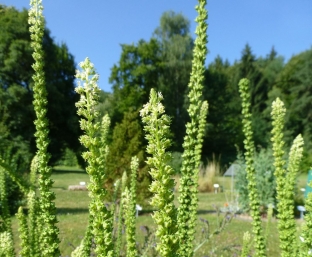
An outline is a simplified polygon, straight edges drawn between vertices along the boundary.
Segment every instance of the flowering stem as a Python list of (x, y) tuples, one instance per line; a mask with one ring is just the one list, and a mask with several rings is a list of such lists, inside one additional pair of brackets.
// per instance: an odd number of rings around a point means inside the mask
[(126, 211), (125, 220), (126, 228), (127, 248), (127, 252), (126, 256), (129, 257), (135, 257), (138, 255), (136, 247), (136, 193), (136, 181), (137, 171), (139, 164), (139, 159), (136, 157), (132, 157), (131, 164), (131, 174), (130, 181), (131, 183), (129, 193), (129, 199), (126, 206)]
[(206, 0), (199, 0), (196, 9), (198, 13), (196, 20), (198, 24), (196, 30), (197, 37), (195, 41), (195, 45), (193, 53), (192, 69), (189, 86), (189, 95), (188, 95), (190, 103), (188, 110), (191, 121), (186, 124), (186, 134), (183, 145), (184, 151), (183, 155), (182, 170), (181, 168), (182, 175), (180, 183), (180, 195), (179, 200), (180, 206), (178, 212), (178, 218), (179, 238), (180, 242), (179, 251), (180, 256), (194, 256), (193, 243), (195, 235), (195, 228), (197, 216), (197, 211), (198, 201), (197, 197), (198, 187), (198, 171), (200, 163), (202, 144), (206, 119), (208, 104), (201, 100), (203, 86), (204, 74), (205, 69), (204, 65), (207, 53), (207, 25), (206, 20), (208, 16), (205, 8)]
[(170, 118), (165, 113), (164, 107), (161, 102), (163, 98), (161, 94), (156, 92), (152, 89), (150, 93), (150, 97), (149, 101), (140, 112), (144, 125), (144, 129), (146, 133), (146, 139), (148, 140), (147, 153), (151, 155), (146, 162), (149, 166), (151, 168), (150, 173), (153, 179), (150, 190), (154, 195), (150, 203), (158, 210), (153, 213), (153, 218), (156, 224), (157, 224), (156, 235), (159, 240), (157, 248), (161, 256), (176, 256), (179, 247), (177, 233), (177, 211), (174, 205), (174, 193), (173, 195), (174, 181), (171, 176), (174, 175), (174, 171), (170, 166), (166, 164), (171, 157), (170, 153), (166, 152), (166, 149), (170, 146), (171, 142), (169, 139), (170, 132), (169, 128), (170, 122)]
[(249, 205), (250, 205), (253, 229), (255, 246), (256, 252), (256, 256), (266, 256), (266, 251), (265, 240), (263, 235), (263, 231), (261, 223), (260, 206), (255, 177), (255, 173), (254, 162), (253, 164), (255, 150), (253, 140), (253, 135), (251, 123), (250, 102), (249, 83), (249, 79), (241, 79), (239, 83), (239, 90), (242, 101), (243, 128), (243, 132), (245, 136), (244, 145), (245, 149), (246, 169), (248, 183)]
[(34, 99), (33, 104), (37, 119), (35, 121), (36, 131), (35, 135), (36, 139), (37, 153), (37, 162), (39, 175), (39, 186), (40, 196), (39, 200), (40, 208), (40, 222), (42, 226), (40, 238), (41, 250), (42, 256), (60, 256), (59, 245), (60, 241), (58, 237), (59, 230), (56, 226), (57, 221), (56, 214), (56, 208), (54, 202), (55, 198), (55, 194), (50, 191), (53, 184), (51, 177), (51, 169), (48, 165), (50, 155), (47, 149), (49, 144), (48, 135), (49, 134), (47, 114), (47, 93), (45, 85), (45, 80), (43, 68), (44, 64), (43, 56), (44, 56), (42, 45), (44, 30), (44, 18), (42, 13), (43, 9), (42, 2), (41, 0), (31, 0), (30, 3), (31, 7), (29, 11), (29, 19), (31, 39), (31, 45), (34, 51), (33, 53), (33, 57), (35, 61), (32, 66), (35, 72), (33, 76), (34, 84), (33, 90), (34, 94)]
[(272, 123), (273, 127), (272, 131), (272, 135), (274, 162), (275, 169), (277, 198), (278, 220), (278, 226), (281, 252), (281, 256), (284, 257), (297, 256), (298, 251), (297, 242), (296, 221), (295, 223), (293, 210), (294, 200), (294, 189), (296, 176), (302, 156), (303, 146), (303, 139), (299, 134), (294, 141), (289, 154), (289, 159), (288, 170), (285, 169), (284, 150), (283, 151), (284, 144), (283, 135), (284, 121), (286, 110), (282, 101), (278, 97), (272, 104)]
[[(82, 116), (80, 123), (81, 129), (85, 131), (84, 135), (80, 137), (80, 142), (88, 149), (82, 155), (88, 164), (86, 170), (90, 177), (90, 184), (88, 185), (89, 193), (91, 200), (89, 207), (92, 231), (95, 241), (96, 247), (95, 251), (99, 257), (109, 257), (113, 256), (113, 250), (112, 231), (113, 227), (112, 222), (112, 212), (108, 210), (104, 203), (106, 194), (106, 190), (103, 188), (105, 175), (105, 162), (108, 150), (107, 143), (107, 133), (110, 122), (108, 116), (104, 116), (102, 124), (95, 121), (99, 114), (96, 110), (96, 106), (98, 102), (100, 89), (97, 84), (98, 76), (96, 73), (93, 65), (87, 57), (84, 62), (79, 63), (82, 71), (77, 70), (76, 77), (80, 79), (78, 87), (75, 89), (77, 93), (81, 95), (80, 99), (76, 104), (78, 111), (78, 115)], [(103, 132), (100, 139), (96, 136), (101, 132)]]

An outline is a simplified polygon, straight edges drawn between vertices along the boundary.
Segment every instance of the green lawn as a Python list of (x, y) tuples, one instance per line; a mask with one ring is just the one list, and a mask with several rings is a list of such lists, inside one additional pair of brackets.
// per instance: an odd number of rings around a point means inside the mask
[[(88, 209), (89, 197), (87, 191), (68, 191), (68, 186), (78, 184), (82, 181), (88, 182), (88, 176), (83, 170), (77, 169), (67, 169), (64, 167), (59, 167), (54, 170), (52, 178), (55, 182), (53, 188), (56, 195), (56, 204), (58, 216), (61, 243), (60, 245), (62, 256), (69, 256), (75, 246), (78, 246), (84, 234), (88, 219)], [(239, 256), (244, 232), (251, 231), (251, 221), (249, 217), (245, 215), (237, 215), (222, 232), (214, 236), (197, 251), (195, 256), (224, 256)], [(208, 220), (210, 233), (217, 229), (217, 225), (223, 219), (224, 214), (217, 215), (216, 208), (221, 208), (228, 204), (235, 202), (235, 196), (230, 193), (231, 182), (230, 178), (223, 177), (217, 180), (224, 187), (224, 192), (216, 194), (212, 193), (199, 193), (198, 223), (195, 246), (200, 244), (206, 234), (202, 232), (206, 225)], [(155, 228), (151, 215), (151, 211), (148, 211), (137, 218), (137, 233), (138, 243), (142, 246), (147, 231), (142, 227), (147, 225), (151, 231)], [(276, 221), (273, 219), (268, 238), (268, 256), (279, 256), (278, 241), (278, 236), (276, 226)], [(18, 244), (16, 219), (14, 217), (13, 222), (13, 229), (15, 233), (16, 245), (17, 252), (19, 248)], [(300, 185), (304, 185), (304, 179), (307, 176), (300, 176), (299, 181)], [(265, 219), (262, 225), (266, 226)], [(299, 226), (302, 221), (298, 221)]]

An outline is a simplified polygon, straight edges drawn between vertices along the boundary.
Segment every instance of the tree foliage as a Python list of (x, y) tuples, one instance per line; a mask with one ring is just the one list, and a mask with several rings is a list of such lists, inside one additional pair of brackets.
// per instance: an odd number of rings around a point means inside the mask
[(108, 155), (107, 162), (107, 180), (105, 186), (112, 194), (115, 181), (121, 178), (123, 173), (126, 172), (130, 177), (130, 167), (132, 157), (137, 156), (139, 165), (138, 169), (137, 180), (138, 187), (137, 194), (137, 198), (139, 202), (144, 204), (146, 199), (150, 194), (148, 188), (151, 181), (151, 177), (144, 162), (144, 158), (143, 131), (142, 126), (139, 121), (139, 111), (129, 109), (129, 111), (124, 114), (123, 120), (119, 123), (117, 123), (113, 130), (112, 141)]
[(172, 117), (171, 129), (173, 132), (173, 137), (174, 141), (173, 150), (182, 151), (182, 144), (185, 133), (184, 129), (185, 120), (187, 119), (186, 104), (187, 87), (190, 77), (194, 43), (190, 33), (190, 21), (181, 14), (178, 14), (171, 11), (163, 13), (160, 19), (160, 26), (155, 29), (154, 36), (159, 44), (160, 48), (160, 52), (163, 68), (161, 71), (159, 78), (159, 89), (162, 93), (164, 97), (164, 104), (166, 107), (167, 113)]
[[(27, 10), (19, 11), (12, 7), (8, 7), (0, 5), (0, 25), (1, 29), (0, 40), (0, 95), (7, 126), (10, 133), (10, 137), (21, 144), (33, 154), (35, 153), (35, 141), (33, 136), (35, 129), (33, 122), (35, 118), (34, 110), (32, 106), (33, 94), (33, 84), (32, 75), (34, 74), (31, 65), (33, 63), (32, 50), (30, 46), (30, 39)], [(74, 104), (78, 98), (74, 90), (74, 81), (75, 67), (74, 58), (69, 52), (65, 44), (57, 45), (52, 38), (49, 30), (45, 28), (43, 39), (44, 62), (45, 64), (44, 69), (48, 95), (48, 111), (47, 116), (50, 121), (49, 125), (50, 131), (50, 143), (49, 150), (52, 154), (51, 162), (53, 163), (60, 158), (66, 146), (76, 151), (79, 145), (77, 138), (80, 134), (78, 120)]]

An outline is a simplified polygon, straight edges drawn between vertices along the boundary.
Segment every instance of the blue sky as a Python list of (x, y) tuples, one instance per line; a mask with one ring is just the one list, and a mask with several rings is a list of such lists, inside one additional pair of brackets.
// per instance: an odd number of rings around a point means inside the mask
[[(97, 71), (100, 75), (99, 86), (106, 91), (111, 91), (111, 86), (108, 82), (111, 67), (118, 62), (121, 52), (120, 44), (127, 44), (136, 43), (141, 39), (149, 40), (158, 24), (163, 12), (171, 10), (184, 15), (191, 21), (191, 33), (194, 38), (196, 12), (193, 7), (197, 4), (197, 0), (70, 0), (55, 0), (51, 1), (43, 0), (44, 14), (47, 21), (47, 27), (51, 30), (51, 34), (57, 43), (66, 42), (70, 52), (74, 55), (76, 64), (88, 57), (94, 63)], [(259, 57), (267, 55), (273, 45), (277, 52), (288, 60), (292, 55), (297, 54), (312, 47), (312, 0), (212, 0), (207, 3), (208, 15), (208, 41), (209, 54), (206, 61), (210, 63), (218, 55), (232, 63), (240, 58), (242, 50), (246, 43), (250, 44), (254, 54)], [(19, 0), (0, 0), (2, 4), (13, 6), (20, 9), (29, 7), (29, 1)]]

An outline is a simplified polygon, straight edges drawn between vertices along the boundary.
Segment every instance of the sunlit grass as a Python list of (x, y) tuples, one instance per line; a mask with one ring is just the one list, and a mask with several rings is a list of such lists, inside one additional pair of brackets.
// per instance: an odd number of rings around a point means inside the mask
[[(85, 232), (88, 220), (88, 211), (89, 197), (87, 191), (69, 191), (67, 186), (89, 181), (88, 176), (85, 171), (78, 169), (73, 169), (66, 167), (57, 167), (53, 173), (52, 178), (55, 182), (52, 189), (56, 195), (57, 216), (59, 221), (58, 226), (60, 230), (60, 247), (62, 256), (69, 256), (75, 247), (79, 245), (82, 238)], [(230, 257), (240, 253), (242, 243), (243, 233), (252, 229), (250, 216), (246, 215), (237, 215), (225, 229), (220, 234), (216, 235), (207, 243), (202, 246), (195, 254), (196, 257), (209, 256), (217, 256)], [(201, 242), (203, 234), (202, 233), (203, 224), (199, 218), (208, 220), (211, 232), (217, 228), (218, 220), (216, 209), (224, 207), (229, 200), (231, 185), (231, 177), (218, 177), (218, 183), (223, 187), (223, 192), (219, 193), (198, 193), (199, 199), (197, 233), (195, 246)], [(143, 245), (146, 232), (142, 226), (148, 226), (150, 230), (156, 229), (151, 216), (151, 210), (148, 210), (138, 217), (136, 227), (138, 244)], [(268, 240), (268, 256), (279, 256), (279, 245), (276, 224), (276, 220), (273, 218), (271, 230)], [(16, 250), (19, 251), (19, 240), (17, 237), (17, 222), (15, 216), (13, 219), (13, 227)], [(307, 175), (300, 175), (298, 181), (298, 186), (306, 184)], [(302, 222), (299, 219), (297, 222), (299, 227)], [(177, 199), (179, 193), (175, 192), (175, 198)], [(225, 215), (221, 212), (220, 219)], [(266, 226), (265, 218), (262, 225)]]

